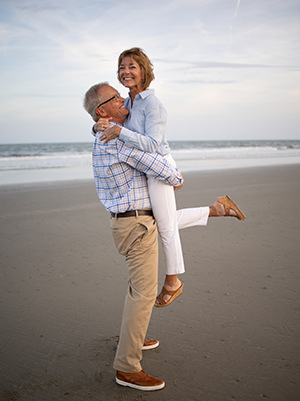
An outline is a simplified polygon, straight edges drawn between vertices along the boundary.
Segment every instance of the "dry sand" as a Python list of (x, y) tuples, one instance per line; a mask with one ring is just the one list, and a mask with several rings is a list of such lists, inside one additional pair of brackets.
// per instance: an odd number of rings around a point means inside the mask
[[(300, 326), (299, 322), (300, 228), (299, 208), (300, 188), (300, 165), (187, 173), (185, 187), (177, 193), (178, 208), (212, 204), (218, 196), (228, 193), (245, 211), (247, 219), (244, 223), (232, 218), (211, 218), (207, 227), (195, 227), (181, 232), (187, 272), (181, 277), (185, 284), (183, 295), (167, 308), (154, 309), (148, 333), (160, 340), (160, 348), (144, 352), (143, 369), (166, 380), (166, 388), (158, 392), (147, 393), (121, 387), (115, 383), (112, 365), (120, 326), (127, 276), (125, 261), (115, 250), (109, 229), (108, 214), (98, 200), (93, 181), (86, 181), (1, 187), (1, 230), (0, 313), (1, 321), (0, 344), (0, 400), (79, 400), (154, 400), (252, 401), (257, 400), (300, 401)], [(160, 288), (164, 275), (163, 255), (160, 251)]]

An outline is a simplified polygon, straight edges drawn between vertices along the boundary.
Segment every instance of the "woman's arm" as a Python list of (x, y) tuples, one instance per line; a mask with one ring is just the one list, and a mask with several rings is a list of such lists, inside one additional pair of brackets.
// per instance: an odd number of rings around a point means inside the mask
[(158, 100), (153, 96), (151, 96), (143, 101), (147, 101), (145, 108), (137, 113), (131, 112), (131, 126), (139, 128), (133, 130), (123, 127), (120, 133), (120, 138), (128, 147), (132, 147), (149, 152), (156, 152), (164, 139), (166, 142), (166, 132), (167, 114), (164, 108)]
[[(125, 127), (121, 128), (117, 126), (111, 127), (104, 131), (102, 136), (100, 138), (103, 142), (105, 144), (112, 139), (119, 137), (128, 147), (131, 147), (148, 152), (155, 152), (159, 149), (159, 153), (164, 154), (169, 153), (169, 148), (166, 139), (166, 132), (167, 114), (164, 108), (158, 99), (154, 96), (149, 96), (138, 101), (143, 102), (134, 107), (130, 114), (129, 121), (129, 128)], [(161, 150), (161, 149), (165, 144), (165, 149)]]

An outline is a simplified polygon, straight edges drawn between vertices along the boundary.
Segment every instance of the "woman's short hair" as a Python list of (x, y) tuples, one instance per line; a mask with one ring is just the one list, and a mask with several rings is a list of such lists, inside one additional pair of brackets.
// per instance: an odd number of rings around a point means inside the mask
[(143, 90), (146, 90), (149, 86), (151, 82), (155, 79), (155, 76), (153, 70), (153, 65), (146, 54), (145, 53), (141, 48), (135, 47), (128, 50), (123, 51), (119, 56), (118, 61), (118, 69), (117, 74), (119, 82), (122, 83), (119, 76), (119, 71), (120, 65), (124, 57), (128, 56), (133, 58), (138, 64), (142, 70), (144, 74), (143, 86)]

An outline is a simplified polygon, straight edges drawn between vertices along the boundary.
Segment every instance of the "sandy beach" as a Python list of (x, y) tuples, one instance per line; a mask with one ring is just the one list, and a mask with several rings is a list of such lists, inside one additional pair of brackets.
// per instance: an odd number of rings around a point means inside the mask
[[(181, 231), (187, 273), (180, 277), (184, 283), (184, 294), (166, 308), (154, 308), (147, 337), (160, 339), (160, 348), (144, 352), (142, 364), (146, 371), (165, 380), (166, 388), (160, 391), (148, 393), (117, 386), (112, 365), (118, 337), (127, 282), (126, 262), (116, 251), (109, 230), (109, 216), (98, 200), (93, 180), (2, 186), (0, 190), (1, 246), (0, 293), (0, 401), (97, 400), (253, 401), (260, 400), (283, 401), (300, 401), (300, 245), (300, 218), (298, 213), (300, 190), (300, 164), (214, 171), (190, 172), (185, 174), (185, 186), (176, 193), (178, 208), (212, 205), (218, 196), (229, 194), (243, 209), (247, 217), (245, 223), (232, 218), (211, 218), (207, 227), (195, 227)], [(164, 259), (160, 247), (159, 290), (164, 278)]]

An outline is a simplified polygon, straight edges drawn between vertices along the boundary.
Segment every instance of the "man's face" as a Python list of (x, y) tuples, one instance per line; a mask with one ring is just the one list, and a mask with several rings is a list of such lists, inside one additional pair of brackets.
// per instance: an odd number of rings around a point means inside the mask
[(118, 122), (122, 124), (129, 112), (124, 106), (125, 99), (121, 96), (118, 98), (117, 96), (114, 98), (113, 97), (118, 94), (117, 90), (112, 87), (107, 85), (99, 89), (99, 93), (102, 97), (104, 102), (109, 99), (113, 98), (113, 99), (98, 108), (101, 109), (107, 114), (107, 117), (112, 117), (113, 121)]

